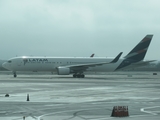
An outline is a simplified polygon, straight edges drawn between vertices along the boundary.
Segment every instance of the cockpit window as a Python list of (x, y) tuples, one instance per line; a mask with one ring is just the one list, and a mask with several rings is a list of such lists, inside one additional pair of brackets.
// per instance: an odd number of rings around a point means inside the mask
[(11, 63), (13, 61), (9, 60), (8, 63)]

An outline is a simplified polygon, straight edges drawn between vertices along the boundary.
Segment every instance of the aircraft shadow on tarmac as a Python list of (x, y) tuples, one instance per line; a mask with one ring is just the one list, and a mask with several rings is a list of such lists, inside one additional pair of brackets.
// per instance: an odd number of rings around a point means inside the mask
[(16, 78), (13, 78), (14, 81), (14, 79), (17, 80), (23, 79), (28, 80), (33, 80), (31, 79), (39, 80), (37, 79), (42, 80), (77, 80), (75, 81), (81, 80), (79, 81), (88, 80), (119, 80), (124, 79), (122, 80), (135, 79), (156, 79), (160, 78), (158, 76), (148, 75), (91, 75), (87, 76), (84, 78), (74, 78), (71, 76), (66, 76), (54, 75), (56, 76), (50, 75), (20, 75)]

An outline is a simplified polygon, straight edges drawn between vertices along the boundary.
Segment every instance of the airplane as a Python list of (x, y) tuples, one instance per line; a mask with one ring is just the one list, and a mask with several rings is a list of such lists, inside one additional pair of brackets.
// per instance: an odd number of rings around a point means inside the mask
[[(114, 58), (109, 59), (103, 58), (102, 60), (100, 59), (99, 58), (98, 63), (96, 59), (90, 59), (93, 57), (85, 57), (87, 58), (81, 57), (26, 57), (28, 56), (16, 57), (11, 59), (4, 63), (3, 64), (2, 66), (7, 69), (11, 71), (13, 71), (14, 77), (17, 77), (16, 72), (17, 71), (30, 71), (34, 72), (41, 71), (50, 71), (55, 72), (56, 70), (58, 74), (61, 75), (68, 75), (72, 73), (73, 70), (73, 73), (76, 72), (73, 76), (73, 77), (84, 78), (85, 76), (82, 70), (84, 70), (88, 68), (88, 67), (92, 67), (101, 65), (106, 64), (112, 64), (117, 62), (122, 54), (122, 52), (121, 52), (113, 59)], [(52, 65), (54, 66), (51, 66)]]
[(111, 72), (134, 66), (142, 66), (147, 64), (151, 62), (153, 62), (153, 60), (147, 61), (143, 61), (144, 58), (147, 52), (149, 46), (152, 39), (153, 35), (147, 35), (127, 54), (125, 57), (121, 58), (120, 57), (122, 54), (122, 52), (118, 54), (119, 55), (114, 58), (115, 59), (107, 57), (41, 57), (25, 56), (15, 57), (8, 60), (7, 62), (3, 63), (3, 67), (13, 72), (14, 77), (17, 77), (16, 71), (46, 71), (55, 72), (59, 75), (68, 75), (73, 74), (74, 79), (75, 78), (83, 78), (85, 77), (84, 72), (90, 71), (91, 72)]

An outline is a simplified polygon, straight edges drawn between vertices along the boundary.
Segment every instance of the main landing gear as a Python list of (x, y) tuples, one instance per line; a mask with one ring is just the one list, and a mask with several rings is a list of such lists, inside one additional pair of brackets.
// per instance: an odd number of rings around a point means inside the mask
[(76, 78), (84, 78), (86, 76), (83, 74), (73, 74), (73, 77)]

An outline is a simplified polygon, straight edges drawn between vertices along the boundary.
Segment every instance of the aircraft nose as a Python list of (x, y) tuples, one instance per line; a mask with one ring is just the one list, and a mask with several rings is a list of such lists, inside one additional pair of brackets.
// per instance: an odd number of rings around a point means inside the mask
[(2, 65), (4, 68), (10, 70), (11, 69), (10, 65), (6, 62), (5, 61)]

